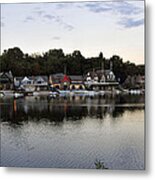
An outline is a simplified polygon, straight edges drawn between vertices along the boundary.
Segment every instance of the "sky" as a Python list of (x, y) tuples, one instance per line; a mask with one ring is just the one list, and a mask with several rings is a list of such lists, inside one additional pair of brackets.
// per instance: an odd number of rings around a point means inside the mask
[(88, 57), (93, 57), (98, 56), (100, 52), (103, 52), (104, 57), (109, 58), (114, 55), (118, 55), (123, 58), (123, 62), (128, 61), (138, 64), (144, 64), (144, 1), (139, 0), (135, 1), (127, 1), (122, 1), (79, 2), (57, 3), (37, 3), (1, 4), (1, 52), (9, 48), (18, 47), (25, 53), (40, 53), (46, 52), (50, 49), (63, 49), (65, 54), (71, 53), (75, 50), (80, 50), (83, 56)]

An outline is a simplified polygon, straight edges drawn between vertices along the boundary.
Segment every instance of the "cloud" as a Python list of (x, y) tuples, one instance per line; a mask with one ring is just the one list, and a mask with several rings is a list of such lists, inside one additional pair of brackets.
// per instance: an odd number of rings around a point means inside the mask
[(47, 14), (43, 16), (44, 18), (50, 20), (55, 19), (55, 16), (54, 16)]
[(68, 2), (62, 3), (64, 2), (60, 3), (62, 2), (56, 4), (56, 8), (59, 9), (67, 8), (74, 5), (75, 4), (77, 3)]
[[(138, 14), (142, 12), (143, 10), (142, 8), (135, 5), (135, 4), (123, 1), (124, 2), (116, 2), (112, 1), (114, 2), (95, 2), (95, 3), (93, 2), (87, 3), (83, 6), (86, 8), (90, 11), (96, 13), (100, 13), (109, 12), (110, 10), (111, 14), (113, 12), (118, 14), (125, 15)], [(82, 9), (82, 6), (81, 7)]]
[(53, 20), (57, 23), (59, 23), (61, 25), (64, 23), (62, 19), (62, 16), (54, 16)]
[(69, 24), (64, 23), (63, 25), (65, 26), (63, 27), (69, 31), (72, 31), (74, 28), (75, 27)]
[(111, 11), (112, 9), (109, 5), (109, 7), (103, 3), (104, 4), (102, 4), (98, 2), (96, 3), (88, 3), (84, 6), (89, 9), (89, 11), (96, 13), (106, 12), (107, 11)]
[(42, 9), (38, 6), (34, 8), (34, 10), (38, 10)]
[(34, 13), (40, 16), (41, 16), (45, 13), (47, 13), (43, 10), (38, 9), (40, 10), (35, 10)]
[[(65, 17), (61, 16), (59, 16), (59, 10), (61, 11), (63, 8), (68, 10), (71, 8), (78, 8), (87, 10), (93, 13), (104, 14), (104, 13), (112, 15), (114, 15), (115, 20), (116, 24), (117, 24), (126, 28), (129, 28), (139, 26), (144, 23), (143, 22), (144, 8), (141, 2), (135, 3), (136, 2), (118, 1), (109, 2), (105, 1), (107, 2), (92, 2), (64, 3), (55, 3), (54, 6), (55, 9), (48, 9), (48, 12), (46, 9), (39, 7), (35, 7), (33, 10), (33, 15), (35, 16), (29, 16), (25, 18), (24, 22), (29, 22), (37, 19), (41, 22), (51, 22), (55, 23), (63, 28), (68, 31), (72, 31), (75, 27), (67, 21), (66, 23)], [(138, 19), (140, 20), (135, 20)]]
[[(50, 15), (52, 14), (48, 13), (44, 10), (38, 8), (34, 8), (36, 9), (32, 12), (34, 13), (42, 19), (42, 21), (51, 21), (56, 23), (65, 29), (69, 31), (72, 31), (74, 28), (72, 25), (65, 21), (64, 21), (62, 16), (58, 16), (57, 13), (53, 13), (56, 15)], [(67, 4), (68, 6), (72, 3), (59, 3), (55, 5), (57, 5), (57, 8), (64, 8), (66, 5)]]
[(126, 18), (128, 19), (124, 18), (122, 20), (117, 23), (125, 28), (131, 28), (140, 26), (144, 24), (144, 19), (141, 19), (135, 20), (131, 18)]
[(141, 7), (139, 7), (132, 3), (126, 2), (116, 2), (118, 3), (113, 3), (112, 8), (114, 9), (112, 10), (122, 15), (133, 15), (138, 14), (144, 11), (143, 10)]
[(42, 16), (42, 18), (48, 20), (48, 21), (52, 21), (56, 23), (65, 29), (69, 31), (72, 31), (74, 28), (75, 27), (70, 24), (64, 21), (62, 16), (55, 16), (48, 14), (44, 14), (46, 15)]
[[(139, 1), (138, 3), (132, 2), (125, 2), (127, 1), (120, 2), (116, 2), (112, 1), (114, 2), (92, 2), (86, 3), (83, 7), (81, 6), (80, 8), (87, 8), (90, 12), (103, 14), (105, 13), (109, 13), (110, 15), (114, 15), (117, 20), (116, 21), (117, 24), (124, 27), (124, 28), (128, 28), (137, 27), (144, 24), (144, 17), (143, 19), (144, 13), (144, 8), (143, 4)], [(140, 3), (142, 4), (139, 4)]]
[(24, 20), (24, 22), (27, 22), (34, 21), (34, 18), (31, 16), (27, 16)]
[(55, 36), (51, 39), (55, 40), (59, 40), (62, 39), (58, 36)]

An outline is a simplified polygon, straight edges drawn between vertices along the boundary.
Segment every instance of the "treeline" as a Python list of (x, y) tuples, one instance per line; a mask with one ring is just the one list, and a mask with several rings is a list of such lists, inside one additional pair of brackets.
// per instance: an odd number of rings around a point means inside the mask
[(16, 47), (5, 50), (4, 51), (0, 57), (0, 71), (3, 72), (9, 71), (11, 70), (14, 76), (18, 76), (41, 75), (49, 75), (55, 73), (59, 73), (64, 72), (64, 69), (66, 69), (66, 73), (72, 75), (70, 74), (79, 75), (83, 75), (90, 71), (94, 69), (101, 69), (101, 66), (102, 68), (104, 63), (104, 69), (109, 69), (110, 67), (110, 61), (112, 61), (113, 66), (113, 70), (116, 76), (116, 78), (120, 80), (120, 82), (124, 82), (128, 75), (144, 75), (145, 71), (145, 66), (143, 65), (135, 65), (135, 64), (128, 61), (123, 63), (123, 59), (116, 55), (113, 55), (110, 59), (106, 59), (101, 51), (99, 54), (100, 55), (96, 57), (86, 58), (82, 55), (80, 51), (76, 50), (71, 54), (67, 54), (65, 55), (62, 49), (55, 49), (49, 50), (49, 51), (42, 54), (43, 55), (35, 54), (30, 55), (28, 54), (24, 54), (20, 48)]

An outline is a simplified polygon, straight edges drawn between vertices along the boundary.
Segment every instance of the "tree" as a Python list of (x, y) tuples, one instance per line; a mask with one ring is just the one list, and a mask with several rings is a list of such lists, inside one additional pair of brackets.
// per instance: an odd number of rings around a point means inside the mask
[[(79, 50), (75, 50), (72, 54), (72, 68), (76, 70), (76, 74), (82, 74), (82, 76), (84, 72), (85, 60), (85, 59)], [(73, 75), (73, 72), (72, 73)]]
[(11, 70), (14, 76), (20, 76), (43, 75), (48, 75), (56, 73), (62, 73), (64, 72), (64, 68), (67, 67), (67, 74), (82, 75), (86, 74), (88, 71), (92, 71), (94, 69), (102, 69), (100, 68), (109, 69), (110, 67), (110, 60), (113, 64), (113, 70), (117, 80), (119, 79), (121, 84), (122, 83), (124, 82), (128, 75), (132, 76), (137, 75), (145, 75), (145, 65), (135, 65), (135, 64), (130, 62), (130, 61), (125, 62), (124, 63), (122, 58), (121, 57), (117, 55), (113, 55), (109, 60), (104, 57), (102, 52), (101, 51), (97, 57), (85, 58), (81, 53), (79, 50), (75, 50), (73, 53), (65, 55), (62, 49), (51, 49), (43, 54), (24, 54), (20, 48), (16, 47), (5, 50), (4, 50), (4, 51), (0, 57), (0, 71), (9, 71)]
[(63, 67), (65, 56), (62, 49), (53, 49), (55, 50), (50, 50), (45, 54), (46, 60), (47, 58), (46, 62), (47, 74), (51, 74), (55, 73), (62, 72), (63, 68)]
[(22, 51), (17, 47), (13, 48), (10, 49), (6, 50), (5, 50), (1, 57), (1, 63), (2, 67), (1, 67), (3, 71), (7, 71), (11, 70), (13, 74), (18, 74), (20, 69), (21, 68), (23, 64), (22, 65), (23, 55), (24, 55)]

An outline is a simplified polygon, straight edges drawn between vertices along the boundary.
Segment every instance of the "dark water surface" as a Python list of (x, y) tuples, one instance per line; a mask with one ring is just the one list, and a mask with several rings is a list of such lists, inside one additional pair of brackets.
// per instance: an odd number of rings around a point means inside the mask
[(0, 99), (1, 117), (1, 166), (33, 167), (76, 168), (96, 168), (95, 165), (96, 160), (103, 162), (106, 168), (113, 169), (144, 169), (144, 96), (131, 96), (101, 97), (90, 98), (86, 97), (72, 97), (56, 99), (49, 99), (46, 97), (26, 97), (22, 99), (18, 99), (6, 98)]

